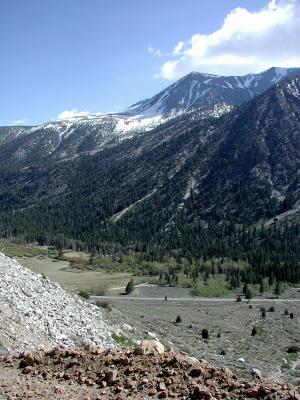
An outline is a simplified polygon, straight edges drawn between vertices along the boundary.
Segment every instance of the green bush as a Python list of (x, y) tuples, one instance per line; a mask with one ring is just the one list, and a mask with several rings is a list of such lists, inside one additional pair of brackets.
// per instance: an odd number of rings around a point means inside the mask
[(205, 327), (203, 330), (202, 328), (202, 332), (201, 334), (203, 339), (205, 339), (205, 340), (209, 339), (209, 333), (207, 329)]
[(100, 307), (105, 309), (109, 311), (112, 311), (112, 305), (107, 302), (103, 301), (96, 301), (95, 303), (100, 309)]
[(81, 290), (78, 292), (79, 296), (80, 296), (85, 299), (89, 299), (90, 297), (89, 293), (88, 292), (84, 290)]
[(255, 336), (257, 333), (258, 332), (256, 327), (253, 327), (251, 334), (251, 336)]

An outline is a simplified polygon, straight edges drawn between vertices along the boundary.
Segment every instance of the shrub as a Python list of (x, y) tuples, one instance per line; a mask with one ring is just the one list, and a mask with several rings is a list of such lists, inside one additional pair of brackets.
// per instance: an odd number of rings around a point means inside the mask
[(248, 300), (252, 299), (252, 293), (249, 287), (248, 289), (248, 286), (246, 286), (245, 291), (245, 298)]
[(252, 305), (249, 305), (249, 309), (252, 309), (253, 308)]
[(112, 337), (114, 341), (118, 344), (122, 346), (131, 347), (135, 345), (134, 341), (128, 337), (122, 334), (118, 334), (114, 332), (113, 334), (112, 332)]
[(271, 312), (275, 312), (275, 308), (273, 307), (274, 306), (270, 307), (268, 311)]
[(203, 330), (202, 328), (202, 333), (201, 334), (203, 339), (209, 339), (209, 333), (207, 329), (205, 327)]
[(131, 280), (127, 283), (125, 290), (126, 294), (131, 294), (133, 292), (134, 288), (134, 286), (133, 279), (129, 279)]
[(265, 308), (262, 308), (261, 310), (261, 314), (262, 318), (265, 318), (266, 316), (266, 312)]
[(112, 307), (111, 304), (107, 303), (109, 302), (101, 301), (96, 301), (97, 302), (95, 304), (99, 307), (106, 309), (109, 311), (112, 311)]
[(89, 299), (90, 295), (89, 294), (86, 290), (81, 290), (78, 292), (79, 296), (80, 296), (85, 299)]
[(226, 355), (227, 354), (225, 350), (223, 348), (220, 353), (222, 356)]
[(255, 336), (257, 333), (257, 328), (255, 327), (253, 327), (251, 334), (251, 336)]
[(289, 313), (287, 309), (285, 309), (284, 315), (289, 315)]
[(221, 333), (219, 332), (217, 336), (219, 339), (221, 337)]
[(300, 352), (300, 347), (296, 345), (292, 345), (287, 349), (287, 353), (296, 353)]
[(293, 319), (294, 319), (294, 314), (292, 313), (290, 313), (290, 318)]
[(176, 321), (176, 323), (181, 323), (182, 321), (181, 317), (179, 316), (177, 316)]

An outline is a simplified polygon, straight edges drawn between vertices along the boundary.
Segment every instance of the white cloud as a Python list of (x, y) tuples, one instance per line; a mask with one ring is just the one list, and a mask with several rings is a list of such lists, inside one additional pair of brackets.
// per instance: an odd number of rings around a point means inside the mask
[(185, 45), (183, 41), (179, 41), (175, 47), (174, 48), (172, 52), (172, 54), (176, 56), (176, 55), (180, 55)]
[(173, 57), (163, 64), (160, 71), (156, 76), (167, 79), (175, 79), (193, 70), (224, 75), (237, 74), (243, 74), (251, 72), (259, 72), (272, 66), (292, 67), (300, 66), (300, 0), (271, 0), (264, 8), (257, 12), (251, 12), (244, 8), (239, 7), (235, 9), (225, 17), (222, 28), (210, 34), (195, 34), (186, 42), (181, 41), (176, 44), (172, 52)]
[(16, 120), (11, 123), (10, 125), (13, 126), (17, 126), (26, 124), (26, 123), (30, 121), (26, 118), (24, 118), (22, 119)]
[(79, 111), (75, 108), (71, 109), (73, 110), (66, 110), (60, 113), (57, 118), (58, 120), (62, 120), (71, 118), (75, 117), (86, 116), (90, 114), (90, 112), (88, 111)]
[(163, 55), (160, 49), (157, 49), (153, 48), (150, 44), (148, 47), (148, 53), (154, 56), (158, 57), (162, 57)]

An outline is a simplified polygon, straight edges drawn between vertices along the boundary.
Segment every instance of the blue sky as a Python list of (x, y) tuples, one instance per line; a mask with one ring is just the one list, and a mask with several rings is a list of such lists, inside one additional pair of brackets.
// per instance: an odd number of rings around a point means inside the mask
[[(176, 79), (194, 69), (204, 72), (221, 73), (224, 69), (224, 74), (250, 72), (251, 68), (257, 71), (274, 59), (268, 54), (268, 62), (263, 61), (264, 47), (268, 46), (265, 31), (244, 30), (245, 25), (259, 25), (259, 19), (251, 21), (252, 17), (270, 20), (268, 34), (276, 38), (280, 26), (285, 32), (287, 23), (289, 28), (289, 41), (293, 42), (298, 15), (297, 0), (271, 0), (208, 0), (153, 0), (149, 1), (135, 0), (12, 0), (1, 2), (0, 49), (0, 73), (1, 103), (0, 125), (19, 123), (30, 125), (55, 119), (66, 110), (77, 112), (106, 112), (119, 110), (139, 100), (153, 95)], [(292, 49), (285, 49), (285, 59), (282, 52), (274, 58), (290, 65), (297, 63), (297, 44), (293, 43)], [(244, 54), (244, 47), (251, 48), (251, 43), (257, 41), (257, 35), (264, 36), (261, 53), (258, 58), (252, 54)], [(233, 25), (235, 30), (228, 32)], [(284, 9), (286, 14), (279, 13)]]

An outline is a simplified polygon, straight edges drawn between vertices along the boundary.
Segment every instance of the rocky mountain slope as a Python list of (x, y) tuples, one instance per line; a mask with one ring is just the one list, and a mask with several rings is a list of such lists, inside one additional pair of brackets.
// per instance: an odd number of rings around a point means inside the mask
[(154, 117), (160, 115), (167, 116), (205, 107), (209, 107), (223, 103), (230, 105), (238, 105), (255, 97), (261, 94), (285, 77), (292, 76), (300, 72), (300, 68), (277, 68), (273, 67), (258, 74), (248, 74), (244, 76), (222, 76), (193, 72), (185, 76), (156, 95), (151, 98), (140, 102), (127, 109), (124, 114)]
[[(186, 221), (207, 220), (213, 221), (228, 220), (244, 223), (250, 223), (269, 218), (299, 207), (300, 135), (299, 94), (300, 76), (283, 81), (270, 88), (267, 92), (218, 119), (200, 118), (194, 113), (185, 114), (163, 124), (144, 135), (139, 135), (97, 153), (58, 162), (54, 160), (16, 170), (2, 166), (0, 180), (1, 186), (0, 201), (2, 230), (12, 225), (22, 231), (22, 225), (40, 232), (63, 232), (69, 237), (86, 239), (85, 234), (91, 234), (100, 237), (104, 221), (114, 223), (121, 229), (126, 226), (131, 232), (140, 235), (145, 226), (149, 227), (149, 234), (163, 234), (182, 218)], [(21, 210), (9, 216), (8, 210)]]
[(60, 121), (53, 121), (39, 126), (29, 127), (0, 127), (0, 166), (4, 164), (26, 166), (33, 163), (38, 163), (48, 159), (62, 160), (77, 156), (81, 154), (90, 154), (119, 143), (123, 140), (149, 131), (163, 123), (188, 112), (197, 110), (199, 118), (218, 117), (230, 111), (234, 105), (238, 105), (262, 93), (285, 77), (295, 75), (300, 69), (272, 68), (259, 74), (249, 74), (245, 76), (236, 76), (228, 77), (203, 74), (194, 72), (184, 77), (151, 98), (140, 102), (117, 114), (90, 115), (85, 117), (76, 117)]
[(64, 291), (58, 284), (53, 283), (23, 267), (15, 261), (0, 253), (0, 352), (5, 354), (43, 349), (51, 349), (57, 346), (61, 346), (70, 348), (84, 345), (97, 346), (115, 346), (111, 335), (113, 328), (104, 319), (100, 311), (97, 307), (82, 300), (77, 296)]

